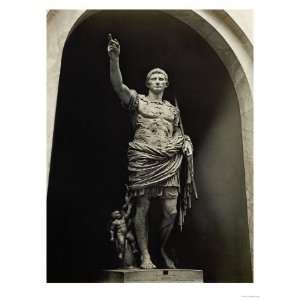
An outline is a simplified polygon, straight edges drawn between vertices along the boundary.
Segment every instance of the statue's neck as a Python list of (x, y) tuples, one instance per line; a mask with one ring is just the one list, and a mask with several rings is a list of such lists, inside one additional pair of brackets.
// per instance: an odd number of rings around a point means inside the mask
[(163, 100), (163, 92), (156, 94), (154, 93), (150, 90), (149, 90), (147, 98), (151, 101), (160, 102), (164, 101)]

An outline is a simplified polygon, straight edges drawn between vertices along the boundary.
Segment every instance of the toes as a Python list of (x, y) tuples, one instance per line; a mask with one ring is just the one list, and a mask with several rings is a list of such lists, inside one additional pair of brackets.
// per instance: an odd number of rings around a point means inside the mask
[(144, 262), (146, 263), (142, 263), (140, 266), (140, 268), (145, 269), (153, 269), (157, 267), (151, 262)]

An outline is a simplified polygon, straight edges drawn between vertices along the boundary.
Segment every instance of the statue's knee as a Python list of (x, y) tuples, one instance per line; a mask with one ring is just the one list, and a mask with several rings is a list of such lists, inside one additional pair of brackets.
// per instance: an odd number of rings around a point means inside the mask
[(164, 197), (163, 204), (165, 213), (166, 213), (169, 215), (176, 215), (177, 213), (177, 204), (178, 192), (178, 188), (176, 187), (166, 187), (164, 193)]
[(179, 191), (178, 193), (178, 188), (176, 187), (166, 187), (164, 190), (164, 198), (177, 201), (178, 195)]
[(174, 207), (172, 207), (168, 209), (168, 214), (172, 216), (178, 215), (177, 214), (177, 210), (176, 206)]

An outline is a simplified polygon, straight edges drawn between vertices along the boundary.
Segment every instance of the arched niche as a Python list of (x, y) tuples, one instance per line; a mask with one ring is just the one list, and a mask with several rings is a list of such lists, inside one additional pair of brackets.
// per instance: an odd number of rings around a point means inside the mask
[[(109, 258), (105, 259), (94, 252), (105, 242), (104, 222), (98, 220), (107, 220), (107, 214), (113, 207), (118, 205), (123, 191), (119, 188), (126, 179), (126, 144), (130, 134), (126, 116), (119, 108), (117, 101), (110, 102), (116, 96), (108, 91), (108, 81), (103, 93), (96, 96), (102, 83), (108, 80), (108, 66), (103, 59), (105, 52), (105, 32), (113, 28), (122, 42), (122, 61), (134, 65), (134, 72), (124, 64), (123, 72), (128, 84), (142, 92), (143, 79), (139, 78), (154, 64), (158, 64), (168, 70), (172, 83), (167, 95), (172, 98), (175, 93), (179, 97), (186, 131), (192, 135), (195, 146), (197, 183), (202, 198), (211, 200), (195, 203), (185, 233), (180, 239), (187, 245), (192, 244), (197, 236), (198, 247), (192, 247), (187, 251), (180, 247), (180, 259), (186, 267), (201, 267), (207, 270), (207, 280), (213, 282), (251, 282), (251, 271), (246, 206), (251, 206), (252, 176), (251, 168), (252, 150), (252, 130), (251, 65), (251, 44), (241, 33), (230, 17), (223, 12), (218, 12), (218, 26), (212, 26), (213, 18), (208, 12), (178, 11), (150, 12), (144, 13), (96, 11), (78, 12), (50, 12), (48, 28), (59, 24), (56, 44), (52, 43), (53, 36), (48, 32), (48, 54), (57, 53), (56, 58), (48, 63), (48, 97), (50, 109), (48, 140), (52, 138), (51, 124), (54, 124), (54, 112), (56, 107), (56, 121), (49, 182), (48, 207), (50, 252), (48, 264), (49, 278), (55, 274), (55, 266), (64, 268), (65, 272), (60, 273), (61, 281), (80, 280), (88, 281), (87, 274), (92, 278), (94, 263), (104, 268), (112, 258), (107, 247), (102, 255)], [(240, 48), (227, 42), (233, 37), (220, 34), (220, 26), (231, 22), (243, 42)], [(76, 261), (84, 240), (91, 259), (87, 264)], [(146, 54), (156, 38), (164, 46), (158, 53)], [(132, 53), (125, 53), (135, 42), (139, 51)], [(111, 147), (107, 140), (118, 141), (118, 147)], [(65, 225), (63, 233), (58, 234), (57, 220), (59, 225)], [(88, 89), (84, 91), (79, 86), (84, 83)], [(109, 101), (109, 105), (101, 105), (99, 101)], [(77, 272), (66, 272), (76, 266)], [(101, 169), (106, 171), (106, 176), (100, 175)], [(59, 17), (60, 23), (50, 21)], [(98, 53), (101, 64), (96, 63)], [(153, 25), (152, 19), (158, 21), (157, 25)], [(104, 117), (106, 121), (98, 127)], [(205, 81), (205, 88), (199, 88)], [(111, 191), (104, 196), (103, 191)], [(216, 102), (211, 105), (211, 98)], [(108, 197), (110, 201), (102, 200)], [(184, 59), (189, 63), (183, 64)]]

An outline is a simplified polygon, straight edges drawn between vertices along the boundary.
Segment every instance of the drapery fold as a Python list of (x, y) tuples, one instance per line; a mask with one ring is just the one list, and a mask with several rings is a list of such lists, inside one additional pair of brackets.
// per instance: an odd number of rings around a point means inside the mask
[(158, 148), (154, 146), (137, 141), (130, 142), (128, 149), (128, 160), (129, 182), (128, 186), (129, 190), (141, 189), (146, 187), (150, 187), (158, 184), (170, 178), (176, 174), (181, 164), (183, 155), (181, 150), (183, 145), (184, 139), (181, 135), (171, 141), (167, 146)]

